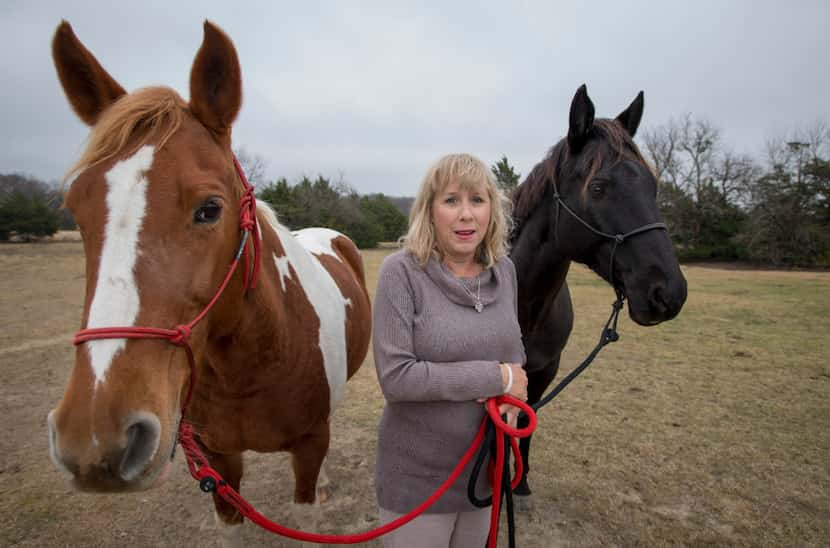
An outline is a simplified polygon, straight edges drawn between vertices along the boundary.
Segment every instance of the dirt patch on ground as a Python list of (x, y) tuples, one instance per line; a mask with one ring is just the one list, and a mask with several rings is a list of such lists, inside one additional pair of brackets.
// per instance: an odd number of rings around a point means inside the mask
[[(652, 329), (637, 328), (625, 318), (620, 325), (622, 340), (604, 351), (590, 370), (542, 413), (532, 463), (533, 503), (517, 518), (520, 547), (695, 545), (759, 546), (764, 545), (821, 546), (830, 538), (830, 407), (830, 355), (823, 343), (830, 328), (830, 275), (818, 273), (747, 273), (687, 267), (691, 297), (679, 319)], [(122, 495), (91, 495), (72, 492), (49, 460), (45, 421), (47, 413), (60, 399), (74, 359), (70, 339), (79, 323), (84, 286), (82, 246), (72, 242), (0, 246), (0, 372), (4, 381), (0, 385), (0, 546), (215, 546), (211, 504), (186, 472), (180, 451), (171, 480), (155, 491)], [(328, 533), (357, 532), (378, 525), (372, 474), (376, 428), (383, 402), (370, 360), (347, 386), (345, 404), (335, 417), (328, 472), (334, 487), (332, 499), (316, 508), (297, 508), (290, 504), (293, 481), (286, 455), (247, 454), (242, 491), (264, 514), (286, 525)], [(564, 359), (568, 371), (592, 346), (609, 311), (613, 293), (589, 272), (575, 267), (571, 276), (578, 325)], [(304, 546), (246, 525), (244, 539), (247, 546)], [(371, 287), (386, 251), (365, 253)]]

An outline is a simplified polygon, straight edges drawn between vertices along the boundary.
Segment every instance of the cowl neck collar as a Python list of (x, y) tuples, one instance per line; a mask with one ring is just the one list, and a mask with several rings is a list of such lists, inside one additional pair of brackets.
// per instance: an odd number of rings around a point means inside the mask
[[(445, 266), (434, 257), (430, 257), (425, 269), (426, 274), (439, 288), (451, 302), (464, 306), (473, 307), (475, 303), (474, 298), (466, 292), (463, 285), (465, 281), (468, 287), (475, 296), (477, 284), (474, 278), (458, 278)], [(479, 274), (480, 284), (480, 300), (485, 307), (498, 299), (500, 279), (495, 268), (486, 268)]]

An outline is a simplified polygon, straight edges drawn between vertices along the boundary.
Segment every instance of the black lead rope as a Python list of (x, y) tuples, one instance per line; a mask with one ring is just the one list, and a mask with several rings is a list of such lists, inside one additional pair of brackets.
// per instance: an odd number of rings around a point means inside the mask
[[(533, 410), (537, 411), (552, 401), (555, 397), (590, 365), (601, 350), (608, 344), (619, 340), (617, 329), (618, 317), (624, 305), (625, 296), (616, 288), (616, 299), (612, 306), (612, 312), (604, 326), (598, 343), (581, 364), (567, 375), (559, 384), (537, 403), (531, 406)], [(476, 494), (475, 489), (481, 469), (489, 453), (495, 456), (495, 429), (491, 421), (487, 426), (484, 440), (475, 460), (469, 481), (467, 490), (468, 498), (473, 505), (479, 508), (484, 508), (492, 505), (492, 495), (485, 498), (479, 498)], [(509, 548), (515, 548), (515, 523), (509, 463), (511, 454), (508, 436), (504, 434), (505, 438), (504, 451), (505, 449), (504, 470), (502, 477), (502, 499), (506, 504), (502, 505), (507, 511)], [(522, 418), (525, 414), (521, 413), (518, 418)]]
[[(616, 299), (612, 306), (612, 312), (602, 331), (599, 342), (585, 360), (559, 383), (548, 395), (532, 406), (533, 411), (537, 411), (552, 400), (590, 365), (604, 346), (619, 339), (617, 328), (618, 317), (624, 305), (625, 297), (614, 281), (614, 259), (619, 246), (632, 237), (657, 229), (668, 230), (664, 222), (657, 222), (646, 224), (625, 233), (612, 234), (598, 229), (582, 218), (565, 203), (554, 180), (552, 184), (556, 202), (555, 219), (555, 237), (557, 247), (559, 242), (558, 227), (561, 207), (592, 233), (613, 242), (609, 262), (608, 281), (615, 286)], [(487, 425), (485, 439), (476, 458), (468, 485), (468, 498), (473, 505), (479, 508), (483, 508), (492, 505), (492, 495), (482, 500), (476, 496), (475, 487), (484, 461), (488, 452), (495, 455), (495, 430), (491, 422)], [(502, 490), (502, 497), (506, 497), (509, 540), (510, 548), (515, 548), (515, 526), (509, 468), (510, 444), (505, 433), (505, 450), (508, 456), (504, 460), (504, 469), (503, 478), (507, 478)], [(519, 419), (524, 415), (520, 412)]]

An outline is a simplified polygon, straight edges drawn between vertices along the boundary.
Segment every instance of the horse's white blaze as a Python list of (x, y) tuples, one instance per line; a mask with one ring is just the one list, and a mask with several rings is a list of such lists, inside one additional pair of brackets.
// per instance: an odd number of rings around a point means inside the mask
[(327, 253), (339, 259), (333, 249), (331, 241), (342, 234), (328, 229), (307, 229), (292, 233), (278, 222), (275, 214), (270, 208), (257, 204), (266, 219), (277, 234), (284, 251), (285, 255), (275, 259), (280, 275), (280, 280), (285, 290), (284, 279), (290, 276), (289, 265), (294, 269), (299, 283), (305, 292), (320, 321), (319, 344), (323, 359), (330, 395), (330, 411), (331, 413), (342, 398), (347, 377), (346, 326), (346, 307), (351, 302), (344, 297), (332, 276), (312, 253)]
[[(138, 314), (140, 306), (138, 289), (134, 275), (134, 269), (138, 255), (138, 239), (146, 211), (146, 195), (148, 183), (145, 174), (152, 165), (154, 150), (153, 146), (144, 146), (131, 157), (115, 164), (105, 177), (108, 187), (106, 202), (107, 208), (107, 218), (95, 292), (90, 308), (87, 328), (115, 326), (132, 326)], [(86, 343), (97, 384), (103, 381), (115, 355), (126, 346), (126, 339), (92, 340)]]

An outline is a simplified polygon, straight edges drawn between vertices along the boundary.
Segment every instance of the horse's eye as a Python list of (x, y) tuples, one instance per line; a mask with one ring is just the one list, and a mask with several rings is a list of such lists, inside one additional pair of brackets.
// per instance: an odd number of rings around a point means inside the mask
[(592, 197), (597, 198), (602, 197), (605, 192), (605, 185), (598, 181), (594, 181), (589, 184), (589, 190)]
[(208, 201), (197, 209), (194, 214), (194, 222), (198, 224), (209, 224), (217, 222), (221, 215), (222, 208), (220, 204), (214, 201)]

